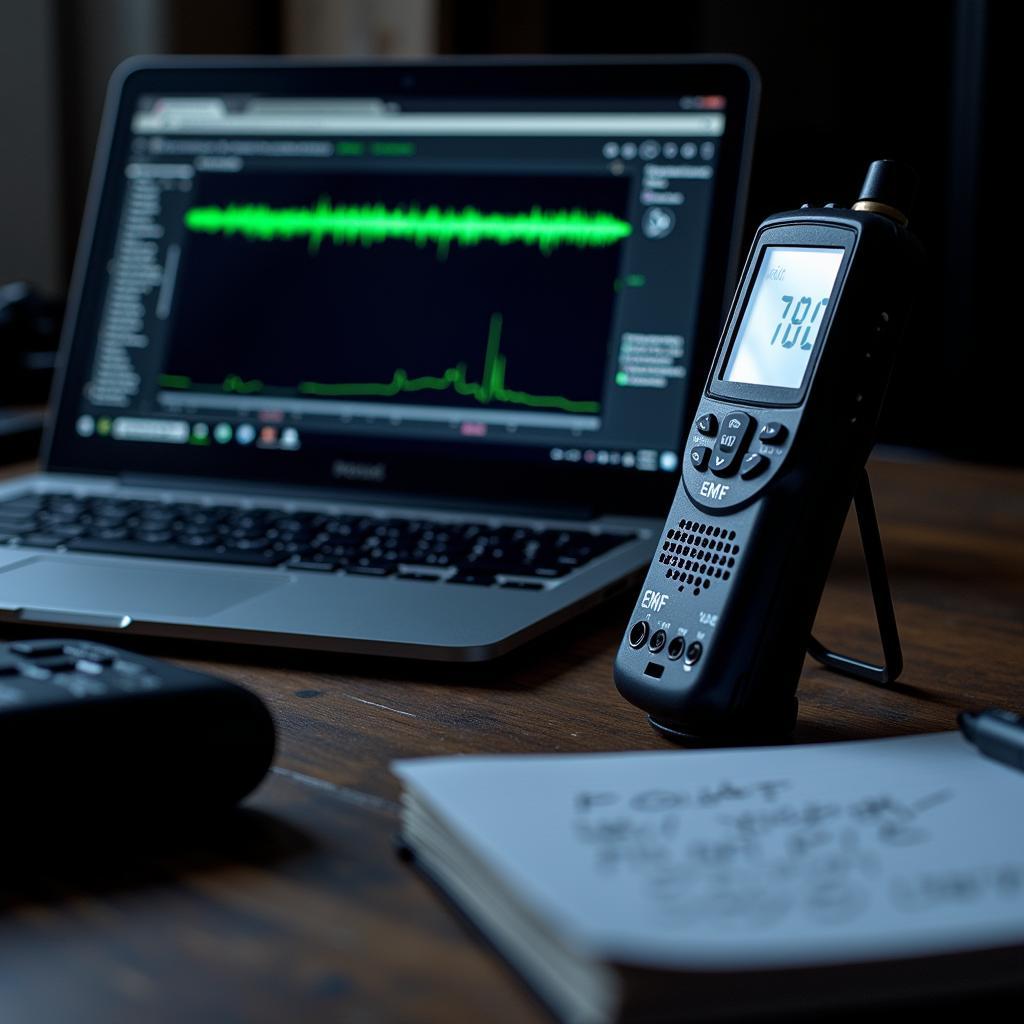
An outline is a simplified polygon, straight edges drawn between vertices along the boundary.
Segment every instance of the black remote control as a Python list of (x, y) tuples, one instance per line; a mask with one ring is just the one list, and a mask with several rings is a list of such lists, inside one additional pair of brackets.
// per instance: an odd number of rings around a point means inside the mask
[(254, 693), (225, 680), (95, 642), (60, 639), (39, 639), (0, 644), (0, 775), (5, 781), (4, 807), (22, 827), (59, 828), (70, 819), (132, 827), (133, 823), (159, 822), (216, 811), (231, 806), (257, 786), (272, 762), (276, 734), (269, 711)]

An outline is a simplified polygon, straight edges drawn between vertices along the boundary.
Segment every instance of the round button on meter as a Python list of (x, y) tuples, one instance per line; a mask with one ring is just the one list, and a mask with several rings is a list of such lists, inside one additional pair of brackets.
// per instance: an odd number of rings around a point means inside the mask
[(667, 636), (664, 630), (660, 629), (652, 634), (649, 644), (649, 649), (654, 653), (659, 652), (665, 645)]
[(649, 627), (646, 621), (641, 620), (636, 622), (632, 627), (629, 634), (629, 643), (634, 648), (641, 648), (647, 639)]
[(688, 665), (692, 665), (697, 663), (702, 655), (703, 651), (702, 643), (694, 641), (687, 647), (684, 661)]
[(686, 644), (685, 638), (681, 636), (676, 636), (669, 642), (667, 654), (670, 660), (676, 660), (680, 658), (684, 651)]

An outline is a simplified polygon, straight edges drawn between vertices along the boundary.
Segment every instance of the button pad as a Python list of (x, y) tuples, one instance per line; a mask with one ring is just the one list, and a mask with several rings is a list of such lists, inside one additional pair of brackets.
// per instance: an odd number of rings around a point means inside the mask
[(710, 459), (711, 472), (718, 476), (727, 476), (732, 474), (742, 453), (745, 449), (754, 425), (753, 419), (746, 413), (739, 411), (733, 411), (726, 415), (718, 435), (718, 439)]
[(716, 416), (712, 414), (705, 414), (698, 418), (696, 425), (696, 429), (700, 434), (711, 437), (716, 436), (718, 429), (718, 422)]
[(778, 422), (769, 422), (762, 425), (759, 434), (759, 440), (764, 443), (769, 444), (779, 444), (783, 443), (788, 433), (787, 428), (782, 424)]
[(768, 458), (758, 453), (750, 452), (743, 457), (740, 468), (740, 478), (747, 480), (752, 479), (759, 475), (767, 469), (769, 464)]
[(690, 461), (694, 468), (703, 472), (707, 467), (711, 451), (710, 447), (702, 445), (697, 445), (690, 450)]
[[(197, 679), (201, 677), (96, 643), (60, 640), (39, 640), (0, 645), (0, 689), (8, 695), (0, 698), (0, 705), (16, 703), (26, 706), (41, 704), (58, 704), (71, 700), (119, 698), (140, 691), (174, 689), (185, 683), (190, 675)], [(10, 695), (16, 691), (22, 695), (16, 699)]]
[[(781, 469), (799, 424), (800, 410), (783, 408), (747, 409), (731, 407), (708, 395), (696, 411), (687, 440), (687, 463), (683, 464), (682, 479), (688, 494), (697, 506), (712, 513), (723, 512), (747, 503), (772, 480)], [(712, 438), (701, 432), (714, 422), (719, 427)]]

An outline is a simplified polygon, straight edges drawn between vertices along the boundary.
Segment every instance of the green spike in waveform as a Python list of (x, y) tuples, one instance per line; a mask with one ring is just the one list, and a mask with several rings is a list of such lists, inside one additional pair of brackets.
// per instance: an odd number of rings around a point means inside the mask
[(206, 234), (240, 235), (249, 239), (264, 240), (308, 238), (310, 251), (318, 251), (325, 238), (337, 245), (373, 245), (392, 240), (410, 241), (420, 247), (435, 243), (441, 256), (446, 254), (451, 245), (474, 246), (486, 242), (535, 246), (546, 254), (562, 246), (581, 248), (612, 246), (632, 233), (631, 224), (605, 212), (589, 212), (579, 209), (544, 210), (538, 206), (521, 213), (487, 213), (470, 206), (461, 209), (432, 207), (387, 208), (384, 204), (335, 205), (325, 196), (315, 206), (275, 208), (264, 204), (234, 204), (188, 208), (184, 219), (187, 229)]
[[(600, 411), (600, 403), (595, 401), (579, 401), (560, 396), (536, 395), (508, 388), (505, 383), (506, 358), (500, 351), (502, 316), (497, 312), (491, 316), (482, 378), (479, 383), (468, 381), (466, 364), (460, 363), (448, 369), (440, 376), (409, 377), (404, 369), (396, 369), (388, 383), (336, 383), (300, 382), (297, 390), (302, 394), (321, 397), (392, 397), (404, 393), (453, 390), (461, 396), (471, 397), (481, 404), (496, 402), (536, 408), (557, 409), (568, 413), (595, 414)], [(246, 380), (233, 374), (224, 379), (222, 390), (241, 394), (253, 394), (265, 390), (264, 384), (258, 380)], [(160, 379), (161, 387), (186, 391), (194, 386), (187, 376), (163, 374)]]

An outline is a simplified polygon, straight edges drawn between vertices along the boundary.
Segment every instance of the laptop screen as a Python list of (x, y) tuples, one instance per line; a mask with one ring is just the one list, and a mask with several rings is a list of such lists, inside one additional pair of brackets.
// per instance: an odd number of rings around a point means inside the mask
[(745, 117), (723, 92), (674, 91), (666, 95), (481, 95), (467, 74), (463, 93), (275, 92), (271, 75), (260, 89), (153, 88), (140, 74), (123, 97), (91, 254), (92, 286), (80, 312), (58, 431), (72, 436), (76, 464), (207, 476), (458, 493), (460, 476), (498, 496), (514, 483), (524, 504), (534, 497), (531, 481), (585, 479), (591, 492), (650, 475), (674, 482), (695, 372), (702, 372), (717, 337), (727, 252), (709, 247), (714, 220), (730, 222), (737, 203), (736, 167), (727, 167), (728, 195), (720, 187), (730, 117)]

